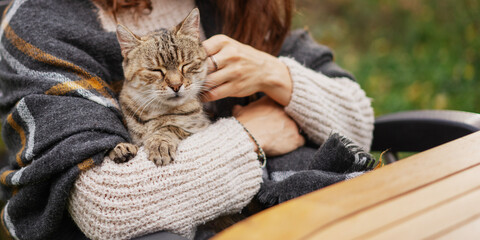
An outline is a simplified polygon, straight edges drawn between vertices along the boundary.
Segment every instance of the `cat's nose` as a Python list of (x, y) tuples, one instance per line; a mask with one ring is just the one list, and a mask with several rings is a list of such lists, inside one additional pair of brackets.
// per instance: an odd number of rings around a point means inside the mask
[(183, 84), (181, 83), (177, 84), (170, 84), (169, 86), (174, 92), (178, 92)]

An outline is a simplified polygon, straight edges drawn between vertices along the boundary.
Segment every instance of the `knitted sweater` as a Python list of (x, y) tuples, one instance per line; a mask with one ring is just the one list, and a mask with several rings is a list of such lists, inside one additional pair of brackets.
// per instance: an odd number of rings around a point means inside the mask
[(188, 238), (193, 238), (196, 226), (224, 214), (239, 212), (252, 198), (259, 189), (262, 174), (256, 154), (252, 150), (253, 146), (243, 128), (232, 119), (222, 119), (204, 131), (188, 138), (179, 145), (177, 157), (173, 163), (158, 169), (148, 158), (142, 147), (137, 156), (125, 164), (117, 164), (107, 158), (102, 165), (81, 174), (72, 191), (69, 210), (73, 218), (82, 231), (91, 239), (127, 239), (147, 233), (165, 230), (182, 235)]
[[(2, 222), (14, 238), (27, 239), (63, 238), (54, 234), (72, 222), (66, 210), (70, 193), (70, 211), (77, 224), (89, 237), (98, 238), (120, 237), (125, 238), (163, 229), (173, 231), (191, 237), (195, 225), (222, 214), (239, 210), (251, 199), (260, 186), (261, 175), (252, 144), (236, 121), (227, 119), (217, 121), (206, 130), (192, 136), (180, 144), (177, 162), (166, 168), (156, 168), (144, 159), (145, 153), (140, 151), (139, 156), (127, 164), (117, 165), (104, 160), (104, 154), (118, 143), (129, 140), (116, 99), (118, 86), (123, 78), (120, 50), (114, 33), (106, 31), (98, 19), (97, 8), (88, 0), (16, 0), (9, 8), (2, 22), (0, 33), (0, 111), (2, 119), (2, 134), (10, 153), (10, 165), (1, 171), (0, 181), (9, 199), (2, 212)], [(292, 100), (285, 109), (307, 134), (310, 140), (320, 145), (333, 130), (349, 137), (365, 148), (369, 148), (373, 126), (373, 114), (369, 100), (352, 77), (332, 62), (333, 58), (330, 49), (316, 44), (306, 32), (293, 32), (283, 46), (280, 59), (289, 67), (293, 81)], [(215, 21), (216, 9), (207, 1), (197, 1), (197, 5), (201, 11), (203, 28), (207, 37), (219, 32), (219, 23)], [(227, 98), (215, 102), (216, 118), (230, 117), (232, 105), (249, 103), (247, 98)]]

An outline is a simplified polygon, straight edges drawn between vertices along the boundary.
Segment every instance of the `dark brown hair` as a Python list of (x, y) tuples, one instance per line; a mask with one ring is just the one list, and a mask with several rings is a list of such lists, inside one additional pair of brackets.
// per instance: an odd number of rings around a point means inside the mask
[[(274, 55), (278, 54), (282, 44), (290, 28), (293, 8), (293, 0), (215, 0), (214, 3), (216, 4), (220, 14), (223, 25), (222, 33), (244, 43)], [(128, 9), (134, 9), (135, 14), (141, 14), (152, 10), (151, 0), (95, 0), (107, 8), (116, 17), (116, 12)]]
[(116, 22), (117, 22), (117, 18), (116, 16), (117, 12), (125, 10), (132, 10), (135, 15), (149, 13), (152, 9), (152, 7), (151, 0), (94, 0), (112, 14)]
[(276, 55), (279, 51), (284, 40), (289, 30), (291, 22), (293, 4), (293, 0), (216, 0), (216, 3), (222, 16), (223, 24), (222, 33), (227, 35), (239, 41), (250, 45), (260, 50)]

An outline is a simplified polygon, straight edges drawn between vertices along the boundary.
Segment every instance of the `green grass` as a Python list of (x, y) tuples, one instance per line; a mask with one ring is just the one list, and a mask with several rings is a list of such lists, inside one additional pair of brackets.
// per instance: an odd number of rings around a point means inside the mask
[(347, 0), (298, 0), (293, 24), (295, 28), (307, 27), (318, 42), (331, 47), (335, 52), (337, 62), (344, 68), (352, 72), (372, 100), (376, 115), (412, 109), (451, 109), (476, 112), (480, 112), (480, 80), (480, 0), (427, 0), (423, 1), (407, 0), (365, 0), (361, 1)]

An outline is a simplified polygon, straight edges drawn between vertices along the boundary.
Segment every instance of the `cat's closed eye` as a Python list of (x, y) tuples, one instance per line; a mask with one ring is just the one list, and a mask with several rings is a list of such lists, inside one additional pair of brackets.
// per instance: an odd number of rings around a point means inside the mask
[(148, 69), (151, 71), (155, 72), (159, 72), (162, 76), (163, 78), (165, 75), (165, 73), (162, 69), (156, 68), (152, 69)]
[(189, 62), (191, 63), (184, 64), (181, 68), (181, 70), (183, 74), (188, 73), (201, 73), (200, 66), (201, 68), (201, 64), (199, 63)]

